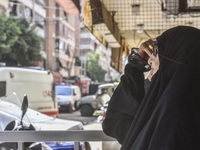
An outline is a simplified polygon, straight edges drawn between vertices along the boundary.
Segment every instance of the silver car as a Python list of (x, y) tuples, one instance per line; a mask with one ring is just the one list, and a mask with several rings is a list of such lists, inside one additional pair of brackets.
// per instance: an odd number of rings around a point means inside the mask
[[(30, 126), (31, 123), (35, 129), (38, 130), (83, 130), (83, 125), (81, 122), (77, 121), (75, 121), (60, 119), (52, 117), (46, 115), (36, 111), (29, 108), (28, 109), (23, 119), (23, 125), (28, 126)], [(20, 122), (22, 113), (20, 101), (19, 100), (15, 94), (12, 94), (6, 97), (1, 97), (0, 100), (0, 119), (1, 117), (0, 124), (0, 131), (4, 131), (5, 128), (10, 122), (15, 120), (16, 121)], [(71, 147), (75, 143), (71, 142), (48, 142), (47, 144), (52, 146), (55, 147), (56, 147), (56, 145), (63, 148), (62, 145), (65, 146), (65, 149), (70, 146)], [(83, 146), (83, 143), (80, 145)]]

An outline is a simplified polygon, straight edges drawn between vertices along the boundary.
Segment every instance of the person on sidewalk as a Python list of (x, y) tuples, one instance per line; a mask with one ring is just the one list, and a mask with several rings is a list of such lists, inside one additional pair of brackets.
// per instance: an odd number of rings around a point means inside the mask
[[(156, 41), (149, 40), (141, 44), (138, 52), (129, 56), (129, 61), (125, 68), (125, 72), (121, 79), (120, 83), (112, 96), (108, 106), (106, 117), (102, 125), (104, 133), (115, 138), (122, 144), (121, 150), (196, 150), (200, 149), (200, 67), (199, 63), (200, 53), (200, 30), (192, 27), (184, 26), (179, 26), (167, 30), (163, 34), (156, 38)], [(151, 70), (148, 79), (144, 81), (144, 75), (145, 67), (147, 62), (151, 66)], [(149, 85), (145, 88), (146, 81)]]

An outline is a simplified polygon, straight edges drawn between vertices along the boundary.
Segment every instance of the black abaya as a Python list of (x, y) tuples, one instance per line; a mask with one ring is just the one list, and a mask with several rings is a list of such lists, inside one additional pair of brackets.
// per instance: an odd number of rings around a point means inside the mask
[(148, 91), (144, 95), (144, 84), (142, 72), (136, 69), (129, 64), (126, 67), (125, 73), (122, 78), (121, 82), (113, 95), (109, 104), (108, 110), (105, 121), (103, 123), (103, 130), (108, 135), (116, 138), (122, 145), (122, 150), (200, 150), (200, 87), (199, 89), (200, 81), (200, 67), (199, 63), (200, 57), (200, 30), (191, 27), (181, 26), (180, 26), (168, 30), (157, 38), (159, 52), (160, 66), (158, 71), (154, 76)]

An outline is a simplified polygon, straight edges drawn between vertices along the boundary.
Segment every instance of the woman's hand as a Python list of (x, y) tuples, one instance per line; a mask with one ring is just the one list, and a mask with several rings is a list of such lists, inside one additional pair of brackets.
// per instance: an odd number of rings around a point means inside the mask
[(160, 64), (158, 54), (155, 56), (151, 53), (153, 53), (153, 45), (154, 47), (153, 43), (156, 41), (152, 39), (150, 39), (141, 44), (139, 49), (138, 54), (145, 59), (148, 60), (148, 63), (151, 67), (151, 69), (148, 75), (148, 78), (150, 82), (152, 78), (155, 73), (159, 70), (159, 66)]
[(153, 42), (156, 40), (150, 39), (141, 44), (139, 49), (138, 54), (145, 59), (148, 60), (152, 53), (153, 49)]
[(148, 63), (151, 67), (151, 69), (148, 75), (149, 82), (150, 80), (151, 82), (151, 79), (155, 73), (159, 70), (160, 63), (159, 59), (158, 54), (155, 56), (152, 54), (148, 60)]

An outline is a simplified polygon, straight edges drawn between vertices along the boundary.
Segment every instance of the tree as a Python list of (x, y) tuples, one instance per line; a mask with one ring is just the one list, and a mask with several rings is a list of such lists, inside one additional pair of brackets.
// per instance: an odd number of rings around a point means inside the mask
[(18, 37), (21, 33), (21, 31), (19, 27), (17, 26), (17, 22), (16, 22), (9, 18), (4, 15), (0, 15), (0, 59), (2, 62), (2, 55), (10, 54), (11, 52), (11, 48), (15, 43), (18, 39)]
[(104, 82), (104, 77), (107, 71), (103, 70), (101, 66), (100, 66), (98, 62), (99, 62), (99, 54), (97, 54), (97, 53), (93, 55), (94, 54), (88, 53), (87, 56), (88, 60), (87, 65), (87, 72), (90, 78), (95, 81), (96, 80), (100, 82), (100, 83), (103, 82)]
[[(32, 25), (32, 27), (29, 22), (27, 22), (25, 18), (15, 19), (7, 18), (7, 22), (6, 20), (2, 26), (4, 26), (5, 30), (10, 30), (10, 32), (6, 32), (6, 33), (5, 37), (13, 39), (15, 39), (7, 45), (8, 48), (4, 50), (4, 53), (0, 53), (0, 61), (5, 62), (6, 62), (7, 65), (12, 66), (28, 66), (33, 65), (34, 62), (42, 59), (41, 55), (40, 54), (41, 48), (42, 38), (37, 35), (36, 32), (36, 26)], [(11, 22), (15, 28), (10, 27), (10, 28), (7, 29), (6, 24), (7, 26), (8, 22)], [(8, 34), (12, 31), (14, 31), (19, 34), (14, 34), (15, 36)], [(0, 45), (0, 49), (4, 43), (0, 43), (1, 47)], [(0, 33), (3, 32), (1, 27), (0, 29)], [(16, 27), (14, 26), (15, 24), (16, 26)]]

